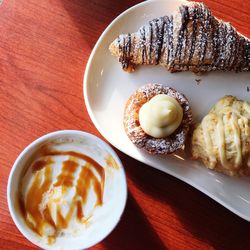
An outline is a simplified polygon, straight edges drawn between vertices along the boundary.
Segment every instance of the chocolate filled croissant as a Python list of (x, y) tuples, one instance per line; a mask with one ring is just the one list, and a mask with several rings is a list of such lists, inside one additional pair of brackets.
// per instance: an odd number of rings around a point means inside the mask
[(133, 33), (119, 35), (111, 44), (109, 48), (112, 54), (117, 57), (122, 66), (123, 70), (130, 72), (134, 70), (136, 65), (155, 65), (159, 64), (165, 67), (171, 72), (180, 71), (185, 71), (202, 72), (218, 70), (225, 71), (250, 71), (250, 40), (239, 33), (235, 29), (230, 23), (223, 22), (212, 15), (210, 10), (202, 3), (190, 2), (181, 6), (174, 16), (164, 16), (153, 20), (140, 28), (137, 32)]

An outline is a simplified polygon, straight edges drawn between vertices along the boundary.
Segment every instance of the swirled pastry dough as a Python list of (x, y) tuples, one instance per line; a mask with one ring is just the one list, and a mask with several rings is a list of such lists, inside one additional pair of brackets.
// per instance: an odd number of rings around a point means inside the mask
[(192, 155), (194, 159), (201, 159), (207, 167), (224, 173), (230, 175), (250, 175), (250, 105), (247, 101), (238, 100), (232, 96), (226, 96), (221, 99), (218, 102), (210, 111), (208, 115), (204, 117), (202, 121), (193, 132), (192, 143)]

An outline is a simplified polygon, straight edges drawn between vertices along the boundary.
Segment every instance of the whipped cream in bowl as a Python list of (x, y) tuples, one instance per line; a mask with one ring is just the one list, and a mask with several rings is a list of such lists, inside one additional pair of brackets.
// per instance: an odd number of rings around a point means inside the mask
[(31, 143), (19, 156), (14, 164), (9, 177), (7, 194), (10, 213), (16, 225), (23, 235), (33, 243), (44, 249), (80, 249), (90, 247), (104, 239), (115, 227), (121, 216), (125, 206), (127, 195), (127, 188), (125, 175), (121, 161), (111, 147), (97, 137), (81, 131), (66, 130), (51, 133), (44, 136)]

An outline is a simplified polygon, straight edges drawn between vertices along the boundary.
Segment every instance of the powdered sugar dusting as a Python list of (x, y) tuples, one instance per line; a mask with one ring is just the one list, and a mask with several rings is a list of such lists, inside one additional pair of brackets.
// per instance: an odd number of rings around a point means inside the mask
[(114, 42), (119, 51), (117, 54), (124, 70), (128, 70), (130, 68), (140, 64), (160, 64), (171, 71), (191, 70), (195, 72), (216, 70), (233, 71), (250, 71), (250, 40), (239, 33), (233, 28), (231, 24), (219, 20), (213, 16), (208, 8), (202, 3), (191, 2), (181, 6), (178, 11), (174, 16), (165, 16), (151, 20), (148, 24), (141, 27), (138, 32), (125, 35), (120, 35)]
[[(172, 153), (178, 149), (183, 148), (189, 128), (189, 127), (192, 122), (192, 116), (191, 109), (188, 102), (187, 98), (182, 94), (172, 88), (159, 84), (148, 84), (138, 89), (135, 93), (131, 95), (126, 105), (124, 116), (124, 124), (125, 130), (128, 136), (134, 144), (140, 148), (142, 148), (153, 154), (167, 154)], [(140, 125), (139, 118), (139, 111), (142, 105), (151, 99), (158, 94), (165, 94), (170, 96), (176, 99), (180, 104), (183, 109), (183, 119), (181, 124), (177, 130), (171, 135), (169, 137), (157, 139), (150, 136), (145, 133), (142, 129)]]

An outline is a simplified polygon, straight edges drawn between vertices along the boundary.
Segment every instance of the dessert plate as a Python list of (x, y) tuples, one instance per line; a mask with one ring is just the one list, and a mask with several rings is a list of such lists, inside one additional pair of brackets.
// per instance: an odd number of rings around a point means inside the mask
[(116, 18), (107, 28), (101, 36), (92, 52), (87, 65), (84, 78), (84, 97), (88, 112), (93, 122), (102, 135), (114, 146), (128, 155), (148, 165), (171, 175), (187, 183), (201, 191), (244, 219), (250, 221), (250, 178), (245, 177), (237, 178), (230, 177), (208, 170), (199, 162), (193, 161), (186, 155), (182, 151), (170, 156), (157, 156), (151, 155), (135, 147), (125, 134), (123, 126), (123, 115), (125, 103), (130, 95), (138, 88), (147, 83), (160, 83), (174, 88), (186, 95), (190, 102), (193, 112), (195, 122), (199, 122), (204, 115), (208, 113), (209, 109), (216, 103), (218, 99), (225, 95), (233, 95), (246, 100), (250, 100), (250, 77), (249, 73), (219, 72), (213, 72), (200, 76), (195, 75), (191, 72), (174, 73), (170, 73), (160, 66), (141, 66), (133, 73), (129, 73), (123, 72), (116, 58), (112, 57), (108, 49), (109, 45), (119, 34), (133, 32), (153, 18), (171, 14), (185, 1), (181, 0), (150, 0), (137, 5), (129, 9)]

